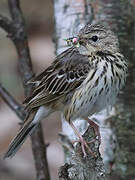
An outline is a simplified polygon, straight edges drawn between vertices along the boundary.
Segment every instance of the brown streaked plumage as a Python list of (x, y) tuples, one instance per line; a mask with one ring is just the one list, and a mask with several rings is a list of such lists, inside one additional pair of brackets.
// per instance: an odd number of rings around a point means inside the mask
[(59, 98), (64, 96), (78, 88), (86, 77), (91, 67), (89, 63), (88, 57), (81, 55), (75, 47), (72, 47), (58, 56), (57, 57), (50, 67), (49, 67), (43, 72), (33, 79), (34, 82), (38, 82), (34, 84), (36, 86), (33, 92), (32, 96), (28, 97), (24, 102), (24, 103), (28, 103), (26, 107), (26, 108), (29, 112), (32, 108), (51, 103), (55, 100), (56, 103), (57, 99), (59, 104)]
[[(42, 118), (47, 116), (54, 111), (60, 111), (64, 113), (65, 118), (71, 125), (81, 142), (84, 155), (86, 155), (85, 149), (86, 147), (91, 154), (92, 152), (88, 147), (86, 143), (73, 125), (72, 121), (78, 118), (82, 118), (87, 119), (91, 115), (100, 111), (108, 106), (112, 106), (115, 102), (116, 97), (119, 91), (123, 86), (125, 82), (126, 78), (127, 70), (127, 65), (122, 54), (120, 53), (119, 48), (118, 40), (115, 34), (111, 31), (109, 27), (100, 24), (88, 25), (81, 29), (73, 46), (57, 56), (53, 63), (43, 72), (30, 81), (30, 83), (34, 83), (34, 89), (32, 95), (23, 102), (26, 103), (26, 110), (31, 114), (29, 118), (25, 121), (23, 126), (11, 143), (5, 157), (9, 157), (14, 155), (20, 147), (28, 135), (31, 134), (38, 124), (38, 123)], [(37, 114), (36, 112), (37, 108), (38, 109)], [(35, 113), (35, 117), (33, 117)]]

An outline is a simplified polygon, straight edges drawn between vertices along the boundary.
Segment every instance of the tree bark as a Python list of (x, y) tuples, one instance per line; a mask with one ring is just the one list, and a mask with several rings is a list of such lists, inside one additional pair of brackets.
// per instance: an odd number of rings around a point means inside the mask
[[(113, 31), (115, 31), (118, 35), (120, 43), (120, 48), (126, 59), (128, 59), (129, 65), (129, 74), (127, 79), (126, 88), (120, 93), (118, 101), (115, 107), (112, 112), (109, 112), (109, 117), (107, 112), (103, 112), (101, 117), (100, 115), (94, 116), (99, 119), (102, 126), (106, 126), (107, 123), (109, 128), (103, 130), (102, 135), (105, 140), (104, 149), (102, 154), (107, 168), (111, 170), (110, 179), (120, 179), (125, 180), (128, 178), (131, 180), (135, 177), (135, 138), (135, 125), (134, 116), (135, 98), (134, 94), (135, 90), (134, 81), (134, 71), (135, 65), (134, 61), (135, 57), (135, 19), (134, 21), (135, 13), (135, 2), (126, 0), (125, 1), (111, 0), (100, 0), (92, 1), (83, 1), (75, 2), (71, 1), (69, 2), (64, 0), (62, 4), (60, 1), (55, 2), (54, 8), (55, 10), (56, 32), (56, 43), (57, 53), (61, 52), (65, 48), (62, 41), (62, 37), (65, 38), (75, 35), (81, 27), (87, 22), (101, 22), (106, 23), (110, 25)], [(75, 137), (69, 128), (68, 131), (66, 123), (63, 120), (63, 132), (71, 138)], [(84, 122), (82, 123), (78, 123), (78, 127), (84, 130), (86, 127)], [(67, 162), (76, 163), (72, 160), (72, 156), (66, 155)], [(70, 179), (75, 179), (72, 175)], [(68, 167), (67, 164), (62, 168)], [(80, 172), (78, 169), (78, 175)], [(68, 174), (67, 171), (63, 171)]]
[(96, 0), (96, 6), (93, 2), (94, 16), (95, 21), (105, 21), (110, 24), (112, 28), (118, 35), (120, 43), (120, 48), (125, 57), (128, 61), (129, 67), (129, 73), (128, 75), (125, 89), (121, 92), (117, 103), (115, 107), (115, 116), (112, 117), (110, 123), (112, 132), (111, 136), (115, 137), (115, 143), (112, 160), (109, 161), (113, 164), (112, 169), (111, 179), (119, 179), (126, 180), (128, 179), (133, 180), (135, 177), (135, 121), (134, 119), (135, 115), (135, 95), (134, 97), (135, 89), (135, 45), (135, 1), (131, 1), (125, 0), (126, 1), (111, 0), (105, 1), (107, 0)]
[[(76, 147), (73, 147), (71, 141), (70, 143), (71, 138), (72, 140), (77, 138), (76, 137), (73, 132), (71, 128), (62, 116), (62, 130), (65, 135), (60, 135), (61, 139), (60, 139), (62, 144), (65, 148), (64, 147), (66, 164), (60, 168), (59, 173), (59, 179), (62, 180), (95, 180), (99, 179), (101, 180), (105, 180), (106, 178), (104, 167), (99, 151), (99, 140), (97, 140), (91, 145), (90, 146), (92, 150), (96, 155), (96, 158), (92, 157), (91, 154), (86, 157), (87, 158), (83, 158), (82, 153), (80, 153), (80, 148), (81, 148), (79, 144), (78, 143)], [(54, 1), (54, 5), (55, 27), (55, 31), (56, 33), (54, 38), (56, 45), (56, 54), (60, 53), (66, 49), (66, 43), (64, 40), (65, 38), (72, 37), (76, 35), (82, 26), (83, 27), (87, 22), (91, 23), (93, 18), (93, 13), (91, 7), (90, 2), (86, 0), (74, 1), (60, 0), (56, 0), (58, 1)], [(83, 120), (77, 119), (75, 123), (74, 122), (75, 126), (79, 129), (79, 131), (83, 133), (84, 138), (88, 142), (94, 139), (95, 135), (94, 131), (92, 127), (87, 128), (87, 123)]]

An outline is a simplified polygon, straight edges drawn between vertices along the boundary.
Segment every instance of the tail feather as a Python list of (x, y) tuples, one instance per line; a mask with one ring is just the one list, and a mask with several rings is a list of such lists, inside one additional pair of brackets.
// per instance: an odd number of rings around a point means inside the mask
[(28, 135), (31, 135), (33, 131), (34, 131), (38, 124), (39, 123), (33, 123), (33, 121), (28, 121), (30, 122), (26, 122), (23, 126), (22, 128), (17, 134), (11, 142), (9, 146), (8, 151), (5, 153), (4, 158), (4, 159), (9, 157), (13, 157), (20, 148), (21, 146), (24, 142)]
[(29, 118), (25, 120), (22, 128), (21, 129), (14, 138), (11, 142), (9, 146), (8, 150), (5, 154), (4, 158), (13, 157), (15, 154), (19, 149), (24, 142), (28, 135), (31, 135), (32, 133), (35, 129), (40, 121), (41, 120), (46, 117), (52, 112), (53, 112), (52, 109), (47, 108), (43, 106), (42, 106), (37, 110), (39, 111), (33, 111), (35, 112), (31, 113), (30, 118), (29, 116), (26, 118)]

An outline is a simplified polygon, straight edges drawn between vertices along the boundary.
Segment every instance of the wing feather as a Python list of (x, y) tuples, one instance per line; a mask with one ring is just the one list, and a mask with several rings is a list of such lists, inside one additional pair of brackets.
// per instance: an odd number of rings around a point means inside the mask
[(27, 103), (26, 108), (31, 109), (35, 107), (37, 107), (56, 100), (79, 87), (87, 76), (87, 75), (90, 70), (91, 66), (89, 62), (89, 60), (87, 56), (79, 54), (79, 53), (77, 49), (72, 47), (67, 50), (57, 57), (51, 66), (50, 66), (44, 71), (34, 78), (33, 77), (32, 82), (38, 81), (39, 83), (35, 88), (31, 96), (25, 99), (24, 103)]

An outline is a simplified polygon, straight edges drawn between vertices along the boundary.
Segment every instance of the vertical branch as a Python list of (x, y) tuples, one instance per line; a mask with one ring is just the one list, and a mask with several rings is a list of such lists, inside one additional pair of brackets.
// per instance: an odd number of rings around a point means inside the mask
[(22, 79), (25, 92), (25, 95), (28, 96), (29, 96), (31, 91), (31, 87), (26, 85), (26, 82), (30, 79), (31, 79), (34, 74), (33, 74), (32, 70), (32, 66), (30, 54), (28, 45), (27, 34), (25, 27), (25, 24), (22, 13), (20, 6), (19, 0), (8, 0), (8, 3), (11, 16), (13, 21), (12, 26), (13, 30), (12, 34), (9, 34), (10, 37), (14, 43), (15, 46), (18, 54), (19, 67), (21, 74)]
[[(134, 119), (135, 115), (135, 98), (134, 94), (135, 90), (135, 61), (134, 63), (135, 57), (135, 19), (134, 21), (135, 13), (135, 2), (126, 0), (124, 1), (110, 0), (106, 2), (105, 0), (96, 0), (97, 4), (94, 16), (97, 21), (105, 21), (111, 25), (113, 29), (118, 35), (120, 43), (120, 48), (125, 57), (128, 61), (129, 69), (129, 73), (127, 79), (126, 86), (123, 92), (120, 94), (118, 102), (115, 107), (115, 115), (111, 119), (111, 126), (113, 134), (116, 138), (115, 143), (115, 148), (113, 154), (113, 159), (112, 157), (109, 159), (114, 166), (112, 166), (113, 170), (114, 170), (112, 179), (115, 179), (116, 176), (124, 180), (128, 179), (133, 180), (135, 176), (135, 153), (134, 149), (135, 139), (135, 123)], [(108, 152), (109, 154), (109, 149)]]
[[(15, 33), (13, 37), (12, 35), (11, 37), (16, 47), (19, 59), (19, 64), (21, 75), (23, 82), (25, 93), (26, 96), (29, 96), (31, 91), (31, 87), (26, 85), (26, 82), (33, 76), (31, 59), (30, 56), (28, 45), (27, 35), (25, 27), (25, 23), (23, 17), (20, 7), (20, 5), (19, 0), (8, 0), (9, 7), (12, 19), (13, 19), (13, 25)], [(41, 125), (39, 125), (37, 129), (31, 137), (32, 145), (32, 149), (35, 161), (35, 164), (37, 172), (37, 180), (46, 179), (50, 179), (49, 174), (48, 166), (47, 161), (46, 152), (43, 138), (43, 134)]]
[(31, 136), (32, 144), (32, 148), (35, 161), (35, 164), (37, 176), (37, 180), (50, 180), (49, 168), (48, 165), (46, 153), (47, 153), (46, 151), (46, 147), (47, 147), (44, 141), (43, 133), (42, 129), (41, 124), (39, 124), (38, 128), (37, 128), (35, 133)]
[[(20, 6), (20, 1), (18, 0), (8, 0), (8, 3), (10, 12), (12, 19), (12, 21), (9, 20), (1, 15), (0, 16), (0, 26), (8, 33), (8, 37), (10, 37), (14, 44), (16, 48), (18, 54), (18, 58), (19, 70), (20, 70), (24, 88), (25, 96), (29, 96), (31, 92), (32, 88), (31, 86), (26, 84), (26, 82), (34, 76), (32, 69), (32, 66), (30, 54), (28, 44), (27, 35), (25, 27), (25, 23)], [(31, 137), (33, 154), (34, 155), (36, 171), (37, 175), (37, 180), (49, 180), (50, 178), (47, 160), (46, 153), (46, 148), (44, 142), (42, 128), (40, 124), (37, 129)], [(10, 106), (15, 112), (15, 107), (11, 107), (16, 104), (20, 107), (12, 97), (4, 90), (2, 86), (0, 86), (0, 92), (5, 100), (8, 98), (7, 102)], [(19, 108), (16, 112), (19, 117), (20, 117), (19, 110)], [(9, 103), (12, 102), (11, 104)]]
[[(84, 26), (87, 22), (91, 23), (93, 15), (91, 9), (91, 7), (89, 1), (85, 0), (76, 1), (56, 0), (58, 1), (54, 1), (54, 7), (55, 25), (56, 35), (55, 33), (56, 41), (56, 53), (58, 54), (67, 48), (63, 39), (66, 38), (74, 36), (78, 33), (79, 29)], [(91, 155), (85, 158), (82, 157), (82, 154), (79, 153), (81, 148), (78, 143), (76, 148), (72, 149), (72, 144), (71, 144), (69, 139), (68, 139), (63, 136), (61, 136), (61, 141), (63, 145), (65, 148), (65, 155), (67, 164), (66, 164), (60, 168), (59, 175), (59, 179), (62, 180), (91, 180), (89, 179), (97, 180), (95, 179), (105, 180), (106, 178), (104, 167), (99, 151), (99, 141), (97, 140), (95, 144), (97, 144), (91, 146), (92, 151), (97, 155), (96, 158), (91, 157)], [(79, 119), (74, 123), (76, 123), (75, 125), (78, 129), (84, 133), (83, 138), (88, 142), (92, 140), (96, 137), (95, 136), (93, 129), (89, 127), (87, 131), (85, 133), (85, 131), (87, 127), (87, 123), (83, 120), (79, 120)], [(73, 131), (72, 130), (69, 126), (67, 122), (65, 122), (63, 116), (62, 118), (62, 127), (63, 133), (67, 135), (70, 139), (76, 138)]]

